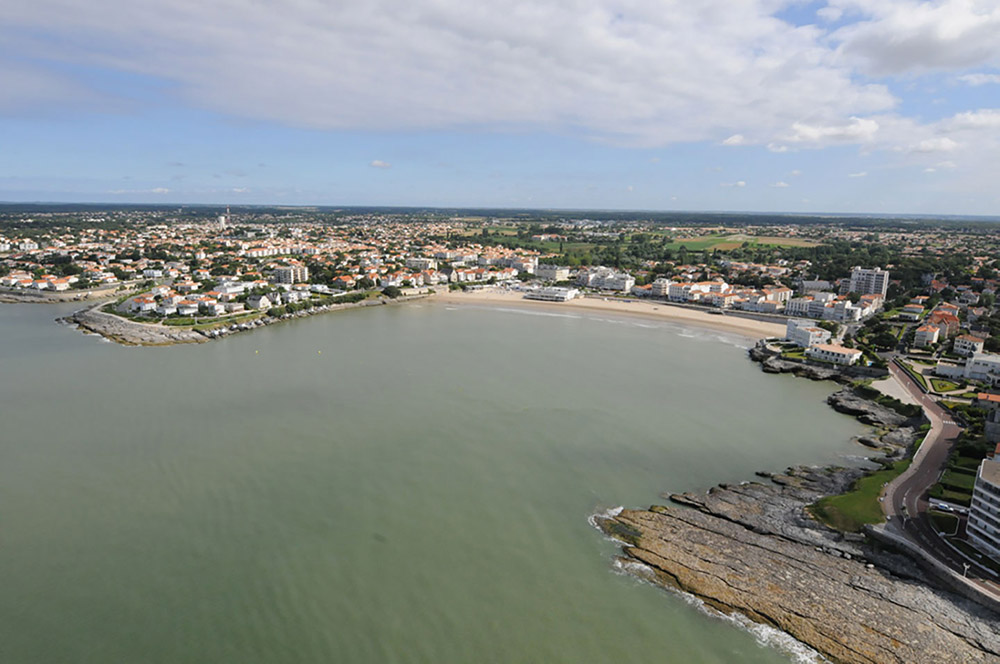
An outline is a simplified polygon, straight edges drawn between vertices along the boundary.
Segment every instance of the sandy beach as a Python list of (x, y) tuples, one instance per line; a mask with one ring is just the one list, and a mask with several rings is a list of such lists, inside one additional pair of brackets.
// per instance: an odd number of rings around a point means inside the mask
[(452, 291), (435, 294), (431, 299), (446, 304), (515, 307), (561, 311), (588, 312), (627, 316), (705, 328), (739, 335), (754, 340), (769, 337), (785, 337), (785, 328), (783, 324), (760, 321), (732, 315), (717, 315), (698, 310), (671, 305), (661, 302), (625, 301), (610, 299), (580, 298), (561, 303), (530, 300), (524, 298), (523, 293), (499, 290), (468, 291)]

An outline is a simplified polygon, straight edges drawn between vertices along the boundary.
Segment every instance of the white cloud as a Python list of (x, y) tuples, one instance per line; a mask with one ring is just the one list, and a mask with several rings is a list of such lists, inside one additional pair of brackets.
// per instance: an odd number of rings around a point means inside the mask
[(800, 170), (796, 169), (792, 170), (789, 174), (792, 176), (796, 177), (801, 175), (802, 174)]
[(730, 188), (741, 188), (746, 187), (746, 182), (741, 180), (734, 182), (729, 182), (721, 183), (720, 186)]
[(140, 4), (130, 0), (102, 0), (100, 13), (76, 0), (37, 0), (6, 7), (0, 38), (15, 40), (23, 56), (152, 76), (168, 84), (161, 89), (201, 108), (229, 115), (309, 128), (387, 130), (452, 128), (568, 131), (619, 144), (653, 146), (682, 141), (720, 141), (737, 134), (767, 143), (801, 118), (830, 126), (844, 118), (885, 111), (897, 102), (884, 85), (863, 82), (839, 60), (820, 27), (792, 25), (772, 15), (786, 3), (776, 0), (702, 0), (665, 7), (651, 0), (588, 0), (512, 4), (503, 0), (485, 0), (472, 4), (455, 0), (343, 0), (328, 3), (311, 0), (285, 0), (279, 3), (245, 3), (234, 0), (178, 0)]
[(958, 80), (974, 87), (990, 84), (1000, 84), (1000, 74), (989, 74), (976, 73), (958, 76)]
[(938, 152), (950, 152), (955, 150), (959, 145), (957, 142), (947, 137), (936, 137), (922, 140), (910, 148), (911, 151), (923, 153)]
[(862, 172), (849, 173), (847, 177), (852, 178), (861, 178), (865, 177), (869, 174), (868, 173), (864, 171), (860, 171)]
[(950, 131), (973, 130), (1000, 128), (1000, 110), (994, 109), (981, 109), (981, 110), (959, 113), (943, 123), (944, 128)]
[(870, 118), (851, 117), (848, 122), (828, 125), (810, 124), (803, 122), (796, 122), (792, 124), (792, 132), (787, 138), (789, 142), (826, 144), (832, 142), (863, 142), (873, 140), (879, 129), (879, 123)]
[(771, 185), (771, 187), (776, 188), (787, 188), (791, 186), (787, 183), (783, 181), (777, 181)]
[(388, 169), (392, 166), (390, 163), (377, 159), (370, 162), (369, 166), (380, 169)]
[(156, 194), (165, 194), (170, 192), (170, 189), (163, 187), (158, 187), (151, 189), (150, 192)]
[(238, 188), (232, 188), (231, 192), (236, 193), (247, 193), (251, 190), (250, 189), (245, 187), (242, 187)]
[(832, 36), (839, 45), (839, 52), (846, 61), (857, 63), (870, 74), (883, 75), (996, 65), (1000, 60), (1000, 7), (997, 3), (972, 0), (936, 0), (932, 2), (915, 2), (911, 0), (829, 0), (829, 6), (861, 19), (840, 28)]
[(722, 141), (722, 145), (731, 146), (736, 146), (745, 145), (746, 141), (745, 137), (741, 134), (734, 134)]

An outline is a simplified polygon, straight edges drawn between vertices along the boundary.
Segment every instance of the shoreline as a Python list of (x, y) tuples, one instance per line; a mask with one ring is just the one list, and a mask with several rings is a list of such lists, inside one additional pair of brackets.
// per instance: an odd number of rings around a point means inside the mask
[[(567, 313), (600, 314), (672, 324), (734, 335), (751, 342), (765, 338), (784, 335), (784, 325), (742, 317), (720, 315), (659, 302), (589, 298), (579, 298), (564, 302), (550, 302), (525, 299), (521, 292), (496, 290), (467, 292), (430, 290), (431, 292), (410, 292), (396, 299), (378, 298), (355, 303), (331, 304), (275, 319), (264, 316), (232, 326), (220, 320), (215, 334), (210, 330), (197, 330), (192, 327), (172, 326), (137, 321), (100, 311), (109, 300), (102, 300), (57, 320), (75, 325), (82, 331), (99, 335), (121, 345), (132, 346), (164, 346), (188, 343), (201, 343), (280, 322), (346, 309), (387, 304), (399, 304), (415, 300), (425, 300), (446, 305), (506, 308)], [(53, 303), (60, 300), (46, 300)]]
[(225, 338), (232, 335), (296, 319), (350, 309), (397, 304), (428, 297), (427, 295), (406, 295), (395, 299), (381, 298), (339, 304), (333, 303), (273, 318), (265, 314), (253, 319), (240, 322), (217, 321), (217, 326), (207, 330), (200, 330), (185, 326), (171, 326), (135, 321), (100, 310), (111, 300), (105, 300), (79, 310), (56, 320), (62, 323), (73, 325), (86, 334), (95, 334), (123, 346), (140, 347), (159, 347), (195, 343), (204, 343)]
[(623, 300), (590, 298), (577, 298), (564, 302), (550, 302), (524, 299), (522, 292), (491, 290), (469, 292), (451, 291), (430, 296), (432, 301), (455, 305), (474, 305), (498, 307), (510, 307), (561, 312), (596, 313), (625, 316), (651, 321), (671, 323), (713, 330), (737, 335), (753, 341), (776, 336), (783, 337), (785, 333), (784, 323), (773, 323), (731, 315), (721, 315), (674, 305), (659, 301)]
[[(821, 497), (846, 493), (868, 470), (828, 466), (789, 468), (783, 473), (756, 472), (760, 480), (713, 487), (704, 493), (662, 494), (671, 504), (593, 516), (592, 523), (623, 546), (615, 564), (623, 570), (667, 590), (689, 595), (722, 615), (779, 630), (832, 661), (862, 664), (931, 663), (942, 661), (988, 662), (1000, 659), (1000, 629), (995, 612), (954, 592), (925, 570), (917, 560), (862, 534), (836, 531), (810, 516), (807, 508)], [(884, 453), (868, 457), (872, 461), (897, 459), (917, 442), (915, 421), (857, 394), (848, 386), (827, 399), (831, 408), (888, 431), (875, 438), (862, 437), (856, 442)]]

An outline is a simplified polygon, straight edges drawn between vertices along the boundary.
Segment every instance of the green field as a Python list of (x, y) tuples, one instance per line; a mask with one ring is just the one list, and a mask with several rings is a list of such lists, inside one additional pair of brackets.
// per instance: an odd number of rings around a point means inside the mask
[(891, 481), (909, 467), (911, 460), (896, 461), (891, 467), (873, 473), (858, 480), (850, 491), (841, 495), (825, 497), (808, 507), (809, 512), (816, 518), (827, 525), (838, 530), (848, 532), (860, 532), (865, 524), (881, 523), (885, 518), (878, 498), (884, 483)]

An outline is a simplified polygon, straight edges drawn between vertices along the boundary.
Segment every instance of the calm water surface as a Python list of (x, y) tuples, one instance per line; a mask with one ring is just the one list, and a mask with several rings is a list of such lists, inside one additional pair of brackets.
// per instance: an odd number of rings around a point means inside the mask
[(660, 492), (698, 489), (795, 464), (846, 463), (861, 450), (849, 440), (863, 429), (823, 405), (831, 386), (764, 374), (748, 362), (738, 340), (638, 321), (416, 304), (314, 317), (209, 344), (147, 349), (123, 348), (51, 322), (72, 308), (0, 305), (0, 662), (7, 664), (83, 663), (544, 662), (788, 663), (791, 655), (722, 620), (708, 617), (681, 598), (612, 571), (616, 547), (588, 525), (587, 517), (600, 509), (658, 503)]

